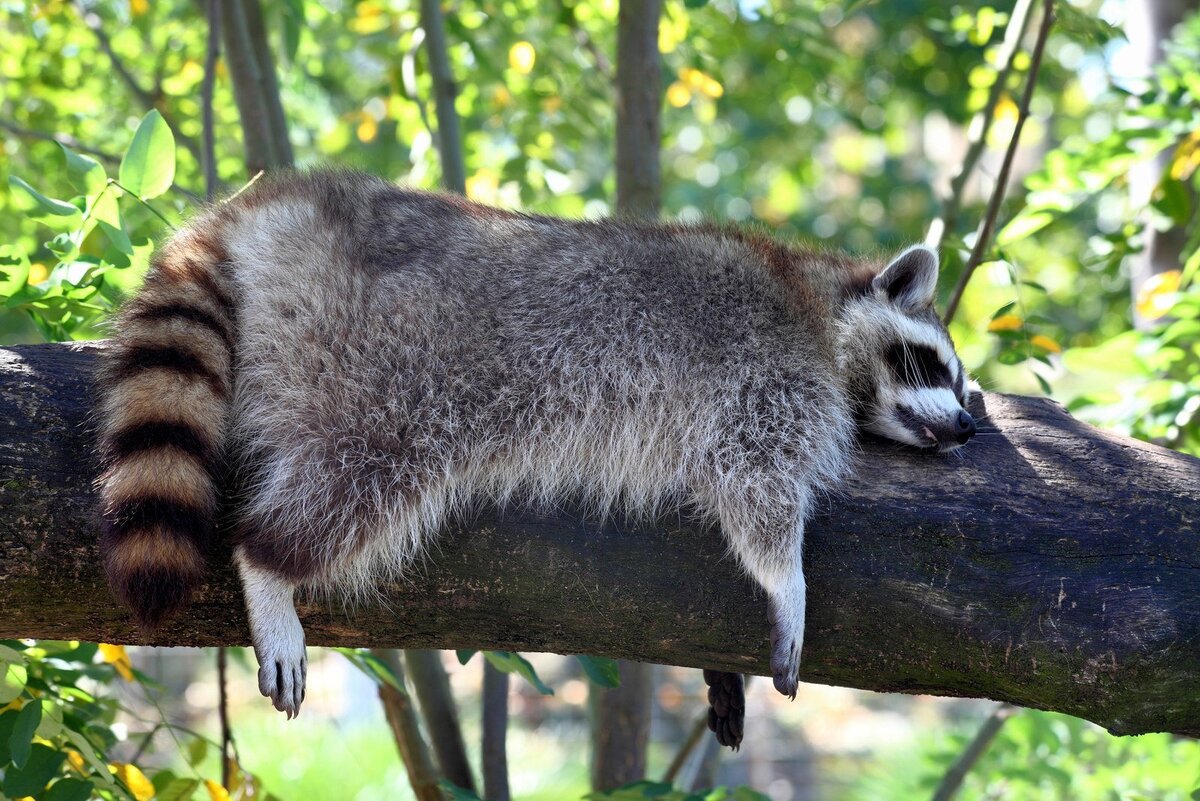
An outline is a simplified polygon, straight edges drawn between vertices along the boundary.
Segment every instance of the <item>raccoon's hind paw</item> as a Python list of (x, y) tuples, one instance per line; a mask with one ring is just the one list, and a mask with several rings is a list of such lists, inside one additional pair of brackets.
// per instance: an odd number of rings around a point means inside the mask
[(276, 709), (287, 714), (289, 719), (296, 716), (304, 699), (307, 667), (303, 630), (293, 611), (291, 620), (278, 621), (277, 625), (272, 627), (269, 634), (256, 643), (254, 650), (259, 663), (258, 681), (260, 692), (271, 700)]
[[(770, 665), (774, 686), (778, 692), (794, 701), (798, 688), (803, 626), (802, 621), (799, 626), (788, 620), (786, 612), (781, 613), (773, 599), (768, 605), (768, 616), (771, 627), (770, 634)], [(798, 636), (794, 633), (797, 629), (802, 633)]]
[(741, 674), (704, 669), (703, 673), (704, 679), (709, 688), (708, 693), (709, 706), (708, 715), (708, 728), (714, 732), (719, 743), (737, 751), (742, 743), (745, 711), (744, 681)]

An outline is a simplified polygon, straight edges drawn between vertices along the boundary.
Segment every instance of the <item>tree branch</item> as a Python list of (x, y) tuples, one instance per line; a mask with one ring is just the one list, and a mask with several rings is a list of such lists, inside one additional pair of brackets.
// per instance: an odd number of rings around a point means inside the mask
[(1000, 101), (1007, 87), (1008, 79), (1014, 67), (1020, 43), (1024, 36), (1028, 25), (1033, 0), (1016, 0), (1008, 22), (998, 56), (1001, 65), (983, 108), (973, 118), (969, 130), (970, 141), (959, 172), (951, 181), (949, 194), (943, 202), (940, 216), (931, 225), (926, 241), (931, 247), (938, 248), (946, 233), (956, 230), (967, 183), (984, 152), (988, 135)]
[[(864, 441), (855, 476), (822, 505), (805, 536), (810, 611), (801, 677), (808, 681), (878, 690), (988, 698), (1085, 717), (1123, 735), (1161, 730), (1200, 737), (1200, 536), (1200, 460), (1081, 424), (1048, 400), (990, 394), (974, 396), (971, 409), (982, 431), (956, 458), (917, 454), (887, 443)], [(345, 614), (337, 604), (304, 601), (298, 608), (311, 645), (459, 648), (580, 653), (769, 675), (766, 599), (738, 570), (713, 524), (674, 512), (656, 520), (592, 521), (564, 502), (563, 511), (538, 513), (484, 509), (444, 532), (426, 562), (403, 583), (380, 588), (386, 602)], [(211, 578), (187, 613), (147, 641), (106, 590), (97, 544), (90, 384), (98, 345), (47, 345), (0, 349), (0, 636), (172, 645), (240, 645), (249, 642), (239, 587), (226, 551), (213, 554)]]
[(146, 90), (135, 77), (115, 50), (97, 14), (91, 11), (81, 2), (76, 2), (81, 19), (86, 27), (93, 33), (100, 47), (108, 57), (117, 74), (130, 91), (147, 111), (157, 109), (171, 130), (177, 142), (183, 145), (199, 163), (203, 161), (200, 146), (194, 139), (183, 134), (173, 114), (161, 102), (161, 92)]
[(1016, 122), (983, 222), (969, 258), (949, 299), (943, 320), (948, 324), (953, 318), (968, 283), (990, 245), (1001, 205), (1005, 195), (1012, 165), (1025, 122), (1028, 117), (1030, 104), (1035, 87), (1047, 38), (1054, 19), (1054, 0), (1044, 0), (1044, 12), (1031, 58), (1030, 67)]

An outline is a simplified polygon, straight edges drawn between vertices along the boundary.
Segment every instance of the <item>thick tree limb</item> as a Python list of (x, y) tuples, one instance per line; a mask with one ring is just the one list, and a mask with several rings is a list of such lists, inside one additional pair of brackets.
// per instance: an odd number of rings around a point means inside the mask
[[(1200, 734), (1200, 460), (1079, 424), (1050, 401), (990, 394), (976, 398), (976, 416), (991, 421), (958, 459), (911, 453), (883, 443), (865, 443), (857, 475), (810, 526), (808, 541), (809, 617), (803, 673), (804, 680), (887, 691), (986, 697), (1079, 715), (1123, 734), (1153, 731)], [(657, 521), (600, 523), (567, 512), (539, 515), (481, 510), (474, 519), (448, 530), (422, 570), (409, 583), (384, 588), (388, 603), (347, 614), (331, 603), (305, 603), (300, 612), (312, 645), (463, 648), (594, 653), (640, 660), (768, 674), (765, 599), (737, 570), (712, 525), (673, 515)], [(90, 382), (96, 345), (0, 348), (0, 636), (141, 642), (129, 618), (108, 595), (97, 556), (90, 457)], [(239, 590), (226, 554), (217, 554), (211, 581), (188, 612), (152, 642), (163, 645), (241, 645), (248, 641)]]

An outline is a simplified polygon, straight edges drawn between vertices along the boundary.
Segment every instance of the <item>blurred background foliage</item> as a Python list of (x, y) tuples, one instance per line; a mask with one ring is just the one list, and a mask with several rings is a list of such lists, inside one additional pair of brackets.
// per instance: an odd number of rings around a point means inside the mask
[[(769, 227), (778, 235), (861, 252), (892, 251), (929, 235), (931, 222), (942, 216), (943, 300), (963, 269), (1019, 111), (1037, 8), (1008, 70), (1004, 41), (1019, 3), (832, 0), (667, 0), (659, 31), (664, 71), (663, 131), (664, 216), (686, 220), (713, 218)], [(1200, 149), (1200, 17), (1185, 12), (1147, 45), (1129, 41), (1167, 1), (1060, 0), (999, 226), (950, 326), (968, 367), (987, 389), (1050, 395), (1088, 421), (1200, 455), (1200, 234), (1195, 205)], [(154, 245), (204, 197), (200, 96), (205, 54), (203, 3), (186, 0), (0, 2), (0, 323), (0, 344), (97, 338), (113, 308), (138, 284)], [(260, 704), (235, 705), (243, 759), (266, 778), (223, 788), (199, 726), (211, 728), (212, 676), (191, 658), (143, 652), (155, 671), (131, 676), (142, 693), (119, 692), (129, 655), (85, 644), (11, 643), (0, 652), (7, 679), (0, 701), (0, 792), (33, 796), (8, 782), (32, 763), (56, 778), (44, 798), (107, 797), (262, 797), (262, 785), (284, 798), (394, 798), (406, 794), (380, 713), (349, 697), (365, 688), (344, 675), (298, 730), (267, 717)], [(613, 199), (615, 0), (455, 0), (444, 7), (471, 197), (484, 202), (570, 216), (607, 214)], [(440, 181), (431, 83), (416, 4), (402, 0), (262, 0), (297, 163), (348, 165), (429, 189)], [(775, 800), (927, 797), (990, 708), (980, 703), (876, 696), (808, 686), (790, 708), (756, 690), (761, 737), (719, 767), (695, 765), (695, 786), (750, 784)], [(963, 798), (1193, 798), (1200, 783), (1200, 747), (1165, 735), (1118, 740), (1076, 719), (1026, 711), (1008, 722), (960, 791)], [(524, 682), (514, 686), (513, 783), (518, 798), (575, 798), (586, 792), (586, 740), (578, 664), (546, 655), (533, 660), (561, 692), (550, 701)], [(696, 676), (662, 668), (656, 693), (652, 772), (662, 770), (702, 704)], [(228, 67), (217, 62), (214, 102), (216, 173), (227, 192), (248, 182)], [(956, 192), (951, 184), (983, 123), (988, 123), (978, 167)], [(449, 662), (460, 701), (478, 697), (477, 673)], [(234, 664), (234, 695), (253, 687), (247, 668)], [(346, 660), (327, 655), (313, 669), (345, 670)], [(166, 712), (151, 700), (174, 687)], [(632, 798), (666, 794), (646, 784)]]

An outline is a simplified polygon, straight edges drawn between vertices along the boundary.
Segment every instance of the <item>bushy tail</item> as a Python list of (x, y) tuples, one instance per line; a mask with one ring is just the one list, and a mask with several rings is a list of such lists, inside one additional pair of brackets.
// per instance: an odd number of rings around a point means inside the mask
[(100, 455), (102, 472), (98, 481), (103, 521), (101, 548), (110, 585), (145, 630), (152, 630), (187, 602), (203, 574), (218, 507), (218, 486), (231, 392), (236, 320), (224, 249), (217, 234), (197, 225), (176, 236), (158, 255), (142, 290), (121, 312), (100, 369)]

